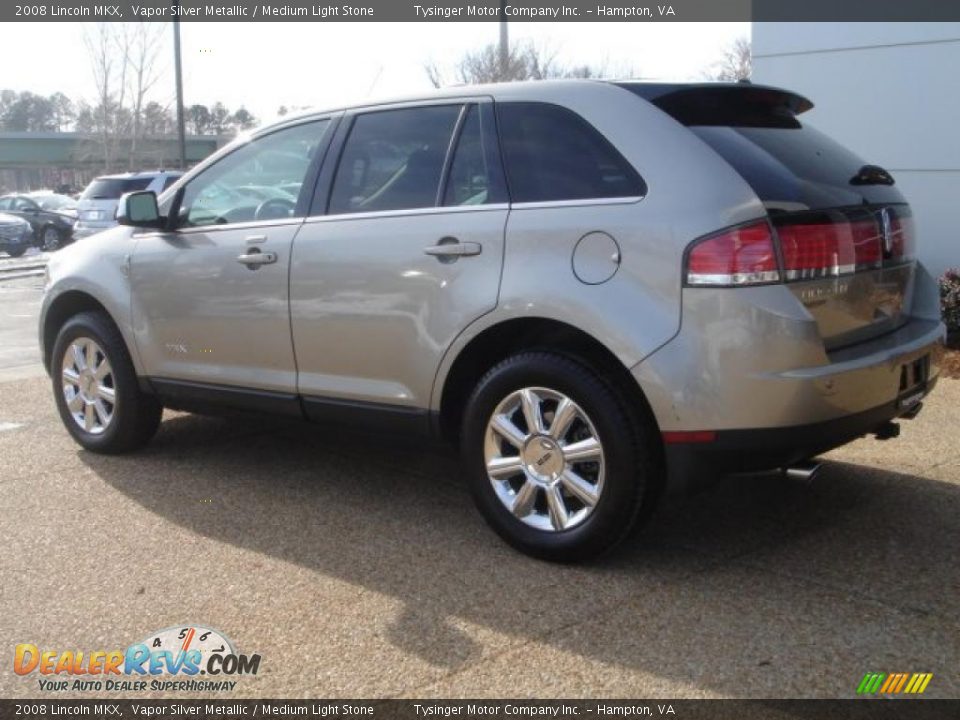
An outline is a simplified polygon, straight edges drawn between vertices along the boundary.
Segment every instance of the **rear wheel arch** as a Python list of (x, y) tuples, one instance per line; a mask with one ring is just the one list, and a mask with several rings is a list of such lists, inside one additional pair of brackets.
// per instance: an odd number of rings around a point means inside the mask
[(635, 410), (640, 419), (658, 428), (656, 419), (642, 389), (628, 369), (607, 346), (585, 331), (563, 322), (545, 318), (517, 318), (502, 322), (485, 329), (461, 349), (444, 379), (439, 406), (439, 430), (444, 438), (455, 442), (459, 437), (465, 403), (480, 380), (490, 369), (506, 358), (522, 352), (544, 351), (568, 357), (594, 370), (601, 379), (618, 393), (624, 404)]

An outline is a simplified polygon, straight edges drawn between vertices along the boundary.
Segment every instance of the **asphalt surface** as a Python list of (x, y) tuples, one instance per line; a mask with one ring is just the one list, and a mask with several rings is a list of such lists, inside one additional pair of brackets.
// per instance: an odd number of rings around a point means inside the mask
[(0, 464), (0, 647), (8, 659), (0, 667), (0, 697), (37, 697), (37, 675), (15, 676), (10, 663), (15, 643), (30, 642), (48, 650), (124, 648), (160, 628), (198, 622), (222, 630), (243, 652), (263, 655), (260, 675), (239, 679), (234, 697), (852, 697), (865, 672), (933, 672), (927, 697), (960, 697), (960, 563), (960, 447), (956, 444), (960, 381), (943, 380), (917, 420), (905, 423), (899, 441), (862, 440), (828, 456), (825, 469), (810, 485), (771, 477), (727, 481), (658, 519), (646, 534), (617, 554), (589, 567), (562, 567), (527, 559), (504, 546), (474, 512), (454, 457), (430, 447), (261, 418), (217, 420), (167, 412), (156, 441), (135, 456), (105, 457), (83, 452), (69, 438), (56, 415), (47, 378), (22, 359), (36, 356), (33, 326), (38, 290), (29, 280), (0, 287), (5, 304), (0, 332)]

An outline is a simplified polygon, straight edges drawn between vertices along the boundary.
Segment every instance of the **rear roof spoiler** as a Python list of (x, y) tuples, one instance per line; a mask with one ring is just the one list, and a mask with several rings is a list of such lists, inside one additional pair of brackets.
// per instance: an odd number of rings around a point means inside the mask
[(796, 123), (794, 117), (813, 108), (813, 103), (808, 99), (796, 93), (779, 88), (747, 83), (667, 83), (621, 82), (616, 84), (647, 100), (685, 125), (768, 125), (771, 120), (779, 119), (781, 124), (787, 126)]

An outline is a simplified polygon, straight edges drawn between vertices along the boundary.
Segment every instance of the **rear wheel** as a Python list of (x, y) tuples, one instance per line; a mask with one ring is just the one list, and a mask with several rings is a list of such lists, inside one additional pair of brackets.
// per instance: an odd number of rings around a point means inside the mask
[(62, 421), (75, 440), (86, 449), (101, 453), (121, 453), (141, 447), (155, 434), (161, 419), (162, 407), (154, 397), (141, 392), (130, 357), (120, 332), (106, 315), (100, 312), (83, 312), (70, 319), (59, 332), (52, 351), (51, 373), (55, 398)]
[(461, 449), (468, 467), (471, 491), (480, 510), (492, 528), (513, 546), (533, 556), (556, 561), (577, 561), (601, 554), (622, 541), (637, 524), (642, 509), (654, 499), (662, 477), (646, 436), (652, 430), (641, 423), (633, 410), (621, 404), (612, 390), (589, 368), (563, 356), (550, 353), (530, 352), (511, 357), (494, 367), (479, 383), (467, 405)]
[(59, 230), (51, 225), (43, 229), (41, 240), (41, 246), (44, 251), (51, 252), (60, 248), (62, 243), (62, 236)]
[(10, 257), (15, 258), (21, 257), (26, 251), (27, 247), (25, 246), (20, 246), (18, 247), (9, 247), (4, 250)]

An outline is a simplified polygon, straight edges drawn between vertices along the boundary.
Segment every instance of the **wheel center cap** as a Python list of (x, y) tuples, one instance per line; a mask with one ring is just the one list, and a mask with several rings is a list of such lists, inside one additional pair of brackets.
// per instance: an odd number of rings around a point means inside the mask
[(521, 454), (522, 460), (528, 472), (535, 477), (544, 481), (551, 481), (557, 478), (563, 470), (565, 463), (562, 450), (552, 438), (537, 435), (527, 441)]

